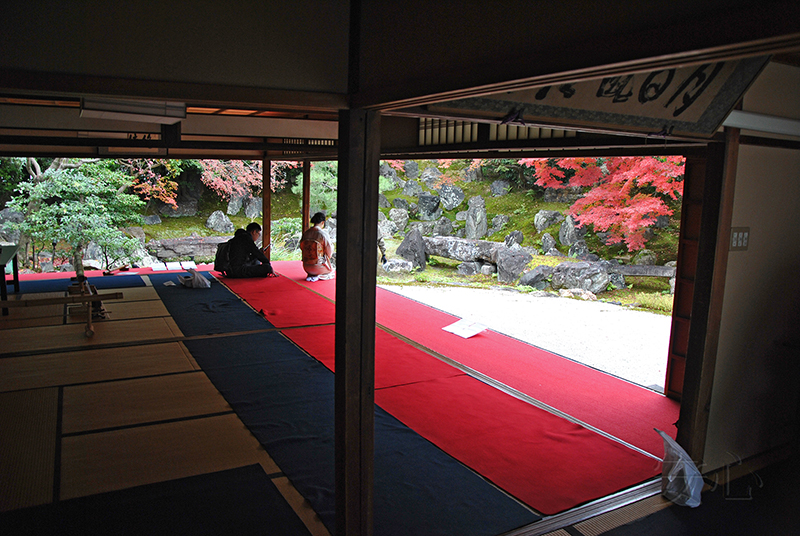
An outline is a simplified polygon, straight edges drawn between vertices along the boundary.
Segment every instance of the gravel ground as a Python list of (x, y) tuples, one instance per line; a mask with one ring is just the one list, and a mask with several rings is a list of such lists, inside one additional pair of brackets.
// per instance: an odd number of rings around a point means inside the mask
[(663, 392), (670, 332), (670, 317), (601, 302), (557, 297), (539, 297), (510, 290), (469, 288), (380, 285), (382, 287), (456, 316), (480, 322), (495, 331), (503, 333), (541, 348), (647, 387)]

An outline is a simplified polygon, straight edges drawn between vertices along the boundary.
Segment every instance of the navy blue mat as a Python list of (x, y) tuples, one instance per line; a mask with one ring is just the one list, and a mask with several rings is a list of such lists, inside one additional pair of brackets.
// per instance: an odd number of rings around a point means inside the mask
[[(149, 274), (150, 279), (160, 298), (185, 336), (192, 336), (268, 329), (273, 326), (238, 297), (208, 274), (204, 274), (211, 282), (211, 288), (203, 289), (194, 289), (185, 287), (178, 282), (178, 275), (187, 276), (189, 272)], [(175, 282), (176, 286), (164, 286), (167, 281)]]
[[(326, 367), (303, 352), (278, 333), (272, 332), (185, 342), (187, 347), (214, 384), (300, 492), (312, 505), (330, 531), (335, 534), (334, 413), (334, 376)], [(383, 536), (417, 534), (497, 535), (534, 522), (540, 518), (376, 406), (375, 421), (375, 468), (374, 513), (375, 533)]]
[[(68, 287), (74, 282), (68, 277), (64, 278), (20, 281), (20, 293), (60, 292), (61, 291), (66, 292)], [(114, 276), (89, 277), (89, 283), (99, 289), (128, 288), (146, 286), (140, 275), (116, 275)]]
[(258, 464), (234, 469), (64, 501), (59, 503), (24, 509), (0, 514), (0, 525), (4, 536), (21, 534), (42, 535), (141, 535), (156, 536), (236, 534), (240, 535), (263, 534), (307, 536), (311, 534)]

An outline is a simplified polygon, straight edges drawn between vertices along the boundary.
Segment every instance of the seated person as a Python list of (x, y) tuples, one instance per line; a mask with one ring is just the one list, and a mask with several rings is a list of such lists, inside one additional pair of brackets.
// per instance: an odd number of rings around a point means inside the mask
[(261, 249), (256, 246), (256, 242), (261, 234), (261, 227), (257, 222), (252, 222), (244, 229), (238, 229), (231, 240), (229, 252), (230, 266), (230, 277), (238, 278), (259, 277), (277, 277), (269, 261)]
[(308, 275), (307, 281), (316, 281), (319, 279), (331, 279), (334, 275), (334, 270), (332, 266), (331, 259), (333, 252), (333, 246), (331, 241), (324, 229), (326, 220), (326, 215), (322, 212), (317, 212), (311, 218), (312, 227), (311, 227), (303, 233), (300, 243), (300, 247), (302, 251), (303, 268)]

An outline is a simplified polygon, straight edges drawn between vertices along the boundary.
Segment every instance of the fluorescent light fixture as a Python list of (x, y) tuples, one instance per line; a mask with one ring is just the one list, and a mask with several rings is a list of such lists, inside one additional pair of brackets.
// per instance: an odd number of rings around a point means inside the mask
[(762, 114), (737, 110), (733, 110), (723, 123), (724, 126), (783, 135), (800, 137), (800, 120)]
[(81, 100), (80, 116), (90, 118), (165, 124), (174, 124), (186, 118), (186, 104), (182, 103), (161, 101), (117, 100), (86, 98)]

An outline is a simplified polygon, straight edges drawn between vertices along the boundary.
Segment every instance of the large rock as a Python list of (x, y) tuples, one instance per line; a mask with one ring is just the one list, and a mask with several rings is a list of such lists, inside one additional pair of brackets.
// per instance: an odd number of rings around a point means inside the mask
[(421, 194), (418, 199), (418, 219), (425, 221), (431, 221), (438, 220), (442, 215), (442, 210), (440, 206), (440, 199), (438, 196), (429, 194)]
[(413, 270), (413, 265), (409, 260), (393, 258), (392, 259), (388, 259), (386, 263), (378, 263), (378, 272), (390, 275), (408, 273)]
[(565, 219), (563, 215), (559, 211), (541, 210), (534, 216), (534, 223), (536, 230), (540, 232), (549, 227)]
[(476, 275), (481, 273), (482, 263), (477, 261), (467, 261), (469, 262), (464, 262), (458, 265), (457, 269), (457, 273), (468, 276)]
[(386, 163), (384, 161), (380, 166), (379, 174), (384, 177), (385, 177), (391, 181), (394, 187), (397, 187), (400, 181), (398, 176), (396, 170)]
[(437, 237), (424, 237), (425, 251), (428, 255), (433, 255), (452, 259), (464, 262), (471, 261), (480, 261), (496, 263), (499, 248), (507, 249), (504, 244), (500, 243), (482, 240), (473, 240), (450, 237), (439, 236)]
[(554, 271), (554, 267), (544, 265), (540, 265), (529, 271), (522, 274), (519, 280), (519, 285), (532, 287), (538, 290), (544, 290), (549, 284), (548, 280), (552, 275)]
[(453, 229), (453, 224), (451, 220), (445, 216), (443, 216), (437, 220), (433, 230), (434, 235), (444, 236), (448, 236), (452, 235)]
[(403, 232), (408, 224), (409, 218), (409, 214), (407, 209), (403, 208), (393, 208), (389, 210), (389, 219), (395, 223), (399, 232)]
[(432, 221), (427, 221), (423, 222), (415, 222), (410, 225), (411, 230), (416, 229), (424, 236), (429, 236), (433, 235), (434, 229), (436, 222)]
[(463, 203), (465, 195), (462, 189), (456, 186), (445, 184), (439, 190), (439, 194), (442, 206), (446, 210), (453, 210)]
[(406, 183), (403, 189), (403, 194), (407, 196), (416, 197), (423, 193), (422, 186), (415, 180), (410, 180), (406, 182)]
[(506, 195), (510, 191), (511, 187), (510, 182), (503, 180), (496, 180), (490, 185), (491, 192), (494, 197)]
[(160, 215), (172, 217), (178, 217), (195, 216), (198, 211), (198, 206), (199, 200), (206, 189), (199, 175), (191, 174), (178, 183), (178, 187), (175, 199), (177, 206), (175, 207), (157, 200), (154, 204), (156, 210)]
[(394, 236), (397, 232), (398, 228), (394, 221), (390, 220), (385, 220), (378, 223), (378, 231), (379, 237), (386, 238), (390, 238)]
[(249, 220), (254, 220), (262, 216), (262, 212), (263, 200), (261, 197), (251, 197), (246, 200), (244, 204), (245, 215)]
[(213, 259), (216, 253), (217, 244), (229, 240), (232, 236), (216, 237), (200, 237), (194, 234), (192, 236), (179, 238), (158, 240), (152, 240), (146, 244), (147, 252), (161, 260), (185, 257), (192, 257)]
[(228, 215), (237, 215), (241, 211), (246, 195), (232, 195), (228, 203), (226, 211)]
[(392, 201), (393, 206), (399, 209), (403, 209), (408, 210), (409, 206), (409, 202), (406, 199), (398, 197), (399, 198), (395, 198), (393, 202)]
[(419, 167), (417, 162), (412, 160), (408, 160), (404, 162), (404, 170), (407, 178), (412, 180), (417, 178), (419, 175)]
[(441, 180), (442, 174), (437, 168), (433, 167), (427, 167), (422, 173), (420, 177), (420, 181), (424, 184), (430, 189), (435, 189), (439, 184)]
[(219, 210), (217, 210), (210, 215), (205, 223), (206, 227), (220, 233), (232, 233), (235, 231), (235, 227), (226, 214)]
[(568, 256), (582, 260), (591, 261), (595, 261), (599, 260), (599, 256), (595, 254), (591, 253), (585, 240), (581, 239), (571, 245), (568, 252)]
[(556, 247), (556, 240), (548, 233), (544, 233), (541, 240), (542, 250), (545, 254)]
[(497, 214), (492, 220), (492, 230), (491, 234), (501, 231), (510, 220), (509, 216), (502, 214)]
[(511, 247), (514, 244), (522, 245), (524, 240), (524, 236), (522, 232), (517, 230), (514, 230), (506, 236), (504, 242), (507, 247)]
[(468, 201), (469, 207), (467, 212), (466, 225), (466, 238), (476, 240), (482, 238), (487, 235), (488, 227), (487, 216), (484, 199), (480, 196), (475, 196)]
[(389, 208), (392, 206), (387, 197), (383, 194), (379, 194), (378, 199), (378, 204), (379, 208)]
[(553, 272), (551, 284), (554, 289), (581, 289), (596, 294), (605, 291), (611, 282), (611, 278), (606, 266), (599, 263), (581, 262), (565, 262), (558, 265)]
[(397, 255), (410, 262), (415, 269), (424, 270), (427, 262), (426, 247), (422, 235), (417, 228), (413, 228), (407, 235), (396, 251)]
[(586, 230), (577, 226), (572, 216), (567, 216), (559, 229), (559, 242), (563, 245), (570, 246), (585, 236)]
[(519, 247), (509, 248), (503, 246), (498, 252), (496, 262), (498, 273), (498, 282), (505, 283), (512, 283), (518, 279), (527, 265), (532, 260), (532, 256)]
[(650, 265), (656, 265), (657, 260), (657, 256), (652, 250), (646, 249), (642, 249), (635, 254), (631, 262), (632, 264), (637, 265), (649, 266)]
[(483, 176), (482, 171), (480, 167), (474, 167), (470, 166), (464, 170), (464, 182), (472, 182), (479, 181), (483, 180)]
[(159, 215), (155, 214), (156, 215), (152, 215), (144, 216), (142, 219), (143, 224), (150, 225), (158, 225), (162, 223), (162, 221)]

